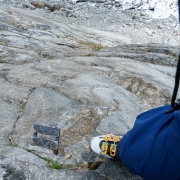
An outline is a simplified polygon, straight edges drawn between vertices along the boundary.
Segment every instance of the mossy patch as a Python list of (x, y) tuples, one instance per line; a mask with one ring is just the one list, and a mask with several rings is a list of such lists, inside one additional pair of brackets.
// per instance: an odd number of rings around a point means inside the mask
[(16, 147), (17, 147), (17, 145), (10, 143), (9, 142), (9, 146)]
[(89, 167), (87, 165), (83, 165), (76, 163), (75, 165), (69, 164), (65, 165), (63, 164), (59, 164), (59, 163), (47, 158), (43, 158), (48, 164), (47, 165), (48, 167), (54, 169), (58, 170), (63, 169), (69, 169), (73, 170), (82, 169), (86, 169)]
[(66, 38), (73, 40), (79, 43), (80, 44), (82, 44), (76, 48), (81, 49), (86, 49), (94, 51), (98, 51), (103, 48), (107, 48), (107, 46), (103, 46), (100, 42), (100, 44), (96, 44), (96, 43), (84, 40), (85, 39), (78, 38), (74, 36), (66, 36)]
[(85, 56), (90, 57), (91, 55), (91, 53), (84, 55)]
[(100, 44), (94, 44), (94, 49), (93, 47), (94, 51), (98, 51), (103, 48), (105, 48)]
[(178, 55), (172, 54), (168, 54), (171, 56), (175, 59), (175, 62), (178, 62)]

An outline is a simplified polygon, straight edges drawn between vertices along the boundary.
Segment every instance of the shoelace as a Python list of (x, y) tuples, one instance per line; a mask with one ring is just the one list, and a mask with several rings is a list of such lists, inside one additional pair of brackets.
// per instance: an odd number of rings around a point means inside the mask
[(180, 72), (180, 53), (179, 55), (178, 62), (176, 71), (175, 80), (175, 84), (173, 93), (171, 101), (171, 107), (173, 108), (165, 112), (165, 114), (167, 114), (175, 111), (180, 109), (180, 100), (179, 98), (175, 104), (175, 102), (179, 86)]
[(120, 138), (120, 136), (116, 136), (112, 134), (111, 135), (109, 134), (105, 135), (104, 135), (103, 139), (104, 139), (101, 145), (100, 144), (101, 154), (103, 155), (108, 154), (109, 152), (110, 156), (114, 157), (116, 154), (117, 149), (116, 145), (117, 147), (117, 142), (119, 142)]

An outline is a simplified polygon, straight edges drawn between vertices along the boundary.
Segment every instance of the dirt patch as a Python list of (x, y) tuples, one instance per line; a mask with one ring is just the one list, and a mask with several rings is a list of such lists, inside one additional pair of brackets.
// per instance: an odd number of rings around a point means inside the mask
[(147, 104), (151, 105), (152, 107), (166, 105), (164, 104), (169, 104), (171, 100), (171, 96), (167, 90), (160, 90), (155, 87), (150, 83), (148, 83), (142, 80), (137, 78), (138, 77), (124, 77), (126, 78), (118, 79), (114, 80), (115, 83), (120, 86), (136, 95), (137, 97), (141, 99)]
[(83, 139), (83, 138), (89, 134), (91, 134), (99, 123), (100, 119), (96, 112), (91, 109), (82, 109), (75, 117), (70, 120), (75, 123), (74, 124), (66, 130), (62, 130), (61, 135), (61, 148), (64, 148), (71, 145), (76, 143)]

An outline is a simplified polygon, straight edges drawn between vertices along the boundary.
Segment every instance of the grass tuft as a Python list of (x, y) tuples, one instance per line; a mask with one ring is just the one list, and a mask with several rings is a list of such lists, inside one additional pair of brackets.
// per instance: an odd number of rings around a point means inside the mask
[(44, 158), (45, 161), (48, 162), (48, 167), (51, 168), (58, 170), (62, 169), (63, 165), (61, 164), (56, 163), (58, 162), (54, 162), (54, 161), (47, 158)]
[(93, 50), (95, 51), (99, 51), (101, 49), (105, 47), (101, 45), (103, 44), (94, 44)]
[(65, 165), (63, 164), (59, 164), (59, 163), (47, 158), (43, 158), (48, 164), (46, 165), (50, 168), (58, 170), (63, 169), (79, 170), (82, 169), (80, 170), (84, 169), (88, 169), (89, 167), (89, 165), (85, 165), (76, 163), (75, 165), (69, 164)]

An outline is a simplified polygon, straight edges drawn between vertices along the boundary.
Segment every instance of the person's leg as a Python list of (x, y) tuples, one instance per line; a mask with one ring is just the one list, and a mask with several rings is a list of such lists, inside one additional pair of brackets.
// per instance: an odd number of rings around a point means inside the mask
[(126, 134), (123, 137), (117, 146), (117, 153), (116, 157), (121, 160), (127, 169), (132, 173), (138, 175), (142, 178), (148, 180), (159, 180), (180, 179), (179, 164), (180, 166), (180, 156), (179, 152), (180, 148), (180, 111), (173, 112), (168, 114), (164, 113), (172, 107), (168, 106), (164, 106), (162, 107), (153, 109), (149, 111), (145, 112), (138, 116), (136, 120), (133, 128)]
[[(144, 179), (149, 180), (159, 180), (180, 179), (180, 174), (178, 170), (180, 162), (180, 157), (179, 153), (180, 147), (180, 132), (179, 128), (180, 124), (180, 111), (178, 112), (166, 114), (164, 112), (170, 109), (170, 106), (164, 106), (162, 107), (153, 109), (149, 111), (143, 113), (138, 116), (135, 122), (134, 127), (121, 138), (119, 142), (117, 142), (116, 155), (115, 157), (122, 162), (129, 171), (134, 174), (138, 175)], [(91, 143), (91, 149), (100, 154), (105, 149), (104, 146), (101, 146), (103, 141), (106, 142), (103, 138), (103, 136), (100, 138), (95, 137)], [(109, 154), (110, 148), (108, 148), (106, 155), (112, 158)], [(108, 145), (113, 143), (108, 141)], [(97, 152), (96, 147), (98, 150)]]

